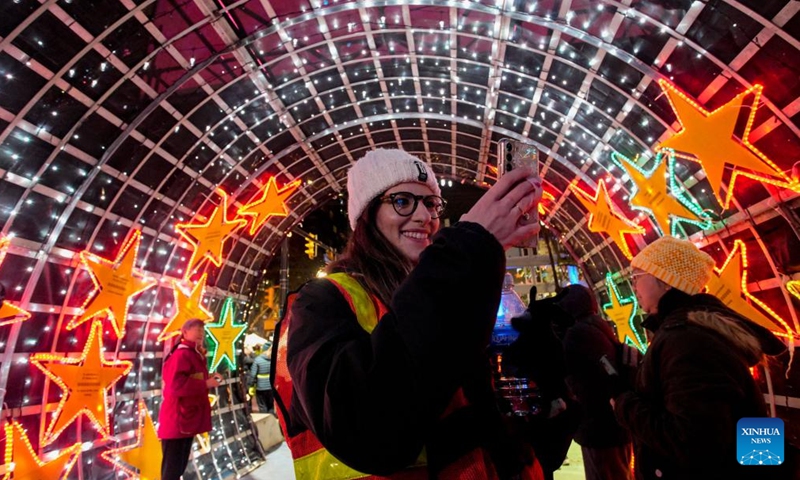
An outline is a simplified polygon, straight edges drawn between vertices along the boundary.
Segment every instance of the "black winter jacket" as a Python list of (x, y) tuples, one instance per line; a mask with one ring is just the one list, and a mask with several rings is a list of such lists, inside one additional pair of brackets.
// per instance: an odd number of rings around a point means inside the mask
[(635, 446), (637, 478), (669, 480), (756, 479), (785, 478), (781, 467), (739, 466), (736, 456), (736, 424), (741, 417), (762, 417), (767, 415), (764, 399), (748, 369), (757, 362), (757, 356), (741, 342), (729, 337), (720, 325), (725, 317), (743, 326), (759, 342), (763, 353), (774, 355), (782, 352), (786, 346), (767, 330), (745, 319), (727, 308), (715, 297), (705, 294), (690, 296), (673, 288), (663, 296), (658, 305), (658, 314), (648, 318), (643, 325), (655, 334), (639, 369), (634, 392), (626, 392), (616, 398), (615, 412), (621, 424), (631, 432)]
[[(495, 465), (504, 477), (523, 467), (503, 430), (502, 420), (494, 400), (485, 350), (496, 318), (504, 272), (505, 253), (496, 239), (478, 224), (460, 222), (437, 233), (432, 244), (422, 254), (418, 264), (395, 293), (388, 310), (371, 334), (361, 328), (343, 296), (333, 284), (323, 279), (310, 282), (300, 289), (291, 309), (292, 329), (288, 343), (287, 360), (294, 387), (290, 422), (310, 429), (331, 454), (358, 471), (386, 476), (412, 464), (425, 446), (429, 471), (434, 474), (465, 453), (481, 446), (490, 450)], [(460, 387), (473, 406), (439, 420)]]
[(618, 364), (617, 352), (619, 344), (610, 325), (596, 314), (590, 314), (577, 319), (574, 325), (567, 330), (563, 341), (566, 361), (567, 383), (582, 409), (582, 419), (575, 436), (575, 441), (582, 446), (592, 448), (606, 448), (625, 445), (630, 443), (629, 433), (618, 424), (609, 402), (612, 392), (611, 379), (600, 363), (600, 359), (604, 354), (614, 366)]

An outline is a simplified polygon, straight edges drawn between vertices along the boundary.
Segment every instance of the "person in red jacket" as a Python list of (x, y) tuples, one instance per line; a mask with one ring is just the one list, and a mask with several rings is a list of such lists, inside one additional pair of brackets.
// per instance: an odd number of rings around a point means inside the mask
[(218, 373), (210, 377), (206, 364), (206, 351), (204, 347), (205, 330), (203, 321), (198, 319), (190, 319), (183, 324), (179, 339), (165, 359), (162, 372), (163, 396), (159, 417), (158, 436), (161, 440), (163, 457), (161, 471), (161, 480), (178, 480), (186, 469), (191, 451), (191, 447), (194, 436), (211, 430), (211, 408), (208, 396), (208, 389), (219, 386), (221, 379)]

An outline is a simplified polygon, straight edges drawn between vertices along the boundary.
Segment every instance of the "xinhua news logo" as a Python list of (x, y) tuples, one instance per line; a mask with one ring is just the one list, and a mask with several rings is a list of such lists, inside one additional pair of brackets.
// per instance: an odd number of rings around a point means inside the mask
[(781, 465), (784, 461), (784, 421), (779, 418), (741, 418), (737, 424), (737, 461), (742, 465), (767, 466)]

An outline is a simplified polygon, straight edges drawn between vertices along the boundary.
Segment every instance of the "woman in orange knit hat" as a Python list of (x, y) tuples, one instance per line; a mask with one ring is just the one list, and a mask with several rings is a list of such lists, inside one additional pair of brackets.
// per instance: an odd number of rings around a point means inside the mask
[(696, 248), (690, 241), (663, 236), (646, 247), (632, 260), (634, 289), (641, 306), (649, 316), (642, 324), (654, 336), (639, 369), (633, 391), (620, 393), (612, 402), (621, 425), (630, 430), (634, 442), (637, 479), (753, 479), (786, 478), (789, 466), (763, 468), (747, 466), (736, 456), (737, 422), (744, 417), (766, 417), (767, 411), (763, 397), (749, 370), (766, 355), (777, 355), (785, 350), (785, 345), (766, 329), (729, 309), (716, 297), (701, 292), (713, 273), (714, 261), (710, 256)]

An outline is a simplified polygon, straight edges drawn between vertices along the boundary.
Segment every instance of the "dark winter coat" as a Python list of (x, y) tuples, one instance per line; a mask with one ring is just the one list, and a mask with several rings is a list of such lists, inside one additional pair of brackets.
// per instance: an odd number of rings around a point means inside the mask
[[(500, 243), (482, 227), (472, 223), (460, 222), (437, 233), (417, 265), (395, 293), (386, 313), (370, 335), (359, 325), (350, 306), (334, 284), (323, 279), (310, 282), (299, 291), (291, 309), (292, 321), (286, 356), (294, 387), (288, 423), (310, 429), (330, 453), (356, 470), (384, 476), (413, 464), (425, 446), (429, 472), (441, 471), (464, 454), (481, 447), (490, 451), (495, 467), (506, 473), (521, 468), (515, 448), (504, 434), (502, 420), (494, 400), (485, 349), (489, 341), (499, 304), (505, 258)], [(471, 405), (440, 419), (458, 390), (462, 389)]]
[(206, 365), (206, 358), (196, 350), (194, 345), (184, 341), (166, 360), (162, 368), (163, 388), (162, 393), (163, 397), (158, 422), (158, 438), (163, 439), (187, 438), (211, 430), (211, 410), (206, 381), (209, 375)]
[(630, 437), (626, 430), (620, 426), (615, 417), (609, 401), (612, 396), (611, 378), (601, 365), (600, 358), (605, 355), (612, 365), (618, 365), (617, 353), (619, 344), (610, 325), (596, 314), (588, 314), (576, 320), (574, 325), (567, 330), (563, 340), (566, 362), (567, 384), (578, 402), (583, 413), (581, 422), (575, 435), (575, 441), (582, 446), (593, 448), (605, 448), (624, 445), (630, 443)]
[(786, 347), (767, 330), (729, 310), (715, 297), (705, 294), (690, 296), (673, 288), (663, 296), (658, 306), (658, 314), (647, 319), (643, 325), (654, 333), (654, 338), (640, 366), (634, 392), (626, 392), (616, 398), (615, 412), (621, 424), (630, 430), (635, 446), (637, 478), (666, 480), (755, 479), (781, 478), (775, 468), (738, 466), (736, 455), (737, 423), (741, 417), (759, 417), (767, 415), (764, 399), (748, 369), (759, 360), (761, 352), (772, 355), (781, 353)]

